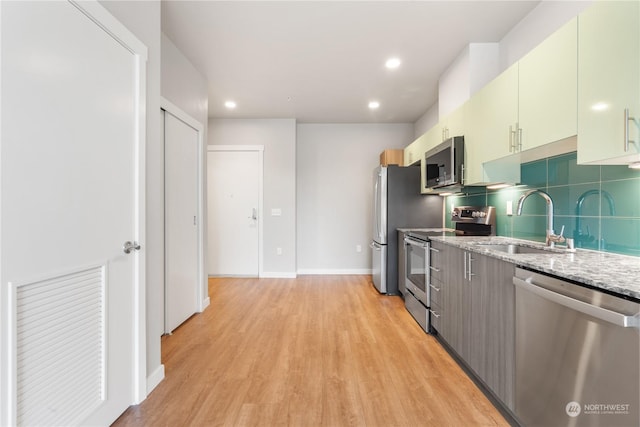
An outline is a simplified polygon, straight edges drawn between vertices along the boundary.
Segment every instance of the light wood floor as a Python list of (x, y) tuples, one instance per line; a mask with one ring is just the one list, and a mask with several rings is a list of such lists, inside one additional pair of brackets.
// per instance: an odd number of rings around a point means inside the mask
[(116, 422), (114, 426), (202, 426), (225, 425), (250, 426), (504, 426), (509, 425), (434, 338), (425, 334), (406, 311), (401, 298), (380, 296), (370, 283), (370, 276), (302, 276), (296, 279), (209, 279), (211, 305), (201, 314), (195, 315), (172, 334), (162, 338), (162, 356), (166, 377), (142, 404), (128, 409)]

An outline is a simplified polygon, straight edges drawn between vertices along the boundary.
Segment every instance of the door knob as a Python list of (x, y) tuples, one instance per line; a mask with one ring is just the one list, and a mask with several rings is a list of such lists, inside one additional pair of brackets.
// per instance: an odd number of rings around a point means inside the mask
[(136, 251), (141, 249), (141, 246), (136, 242), (126, 241), (123, 246), (123, 250), (125, 254), (130, 254), (133, 250), (137, 250)]

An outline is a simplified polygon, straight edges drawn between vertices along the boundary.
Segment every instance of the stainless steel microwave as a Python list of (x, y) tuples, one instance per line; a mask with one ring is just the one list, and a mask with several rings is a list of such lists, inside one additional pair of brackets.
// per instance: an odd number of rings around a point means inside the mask
[(464, 180), (464, 136), (456, 136), (446, 140), (425, 153), (425, 187), (432, 190), (444, 189), (449, 186), (458, 185), (462, 185)]

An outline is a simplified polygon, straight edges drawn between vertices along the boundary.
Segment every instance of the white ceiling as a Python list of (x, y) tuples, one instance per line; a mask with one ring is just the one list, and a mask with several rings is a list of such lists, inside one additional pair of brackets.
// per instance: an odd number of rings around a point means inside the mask
[[(497, 42), (540, 1), (320, 1), (256, 2), (234, 1), (162, 1), (162, 30), (209, 81), (209, 116), (219, 118), (295, 118), (300, 122), (348, 123), (365, 122), (392, 123), (414, 122), (437, 100), (439, 77), (470, 42)], [(391, 55), (402, 59), (401, 67), (393, 71), (385, 68), (384, 63)], [(228, 98), (237, 101), (237, 108), (229, 112), (223, 105)], [(377, 111), (370, 111), (366, 105), (376, 99), (381, 105)]]

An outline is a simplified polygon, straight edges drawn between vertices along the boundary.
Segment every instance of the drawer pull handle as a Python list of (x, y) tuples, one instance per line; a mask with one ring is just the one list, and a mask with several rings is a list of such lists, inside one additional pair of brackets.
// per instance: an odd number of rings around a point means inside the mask
[(442, 316), (438, 314), (437, 313), (430, 309), (429, 312), (434, 316), (437, 318), (439, 318)]

